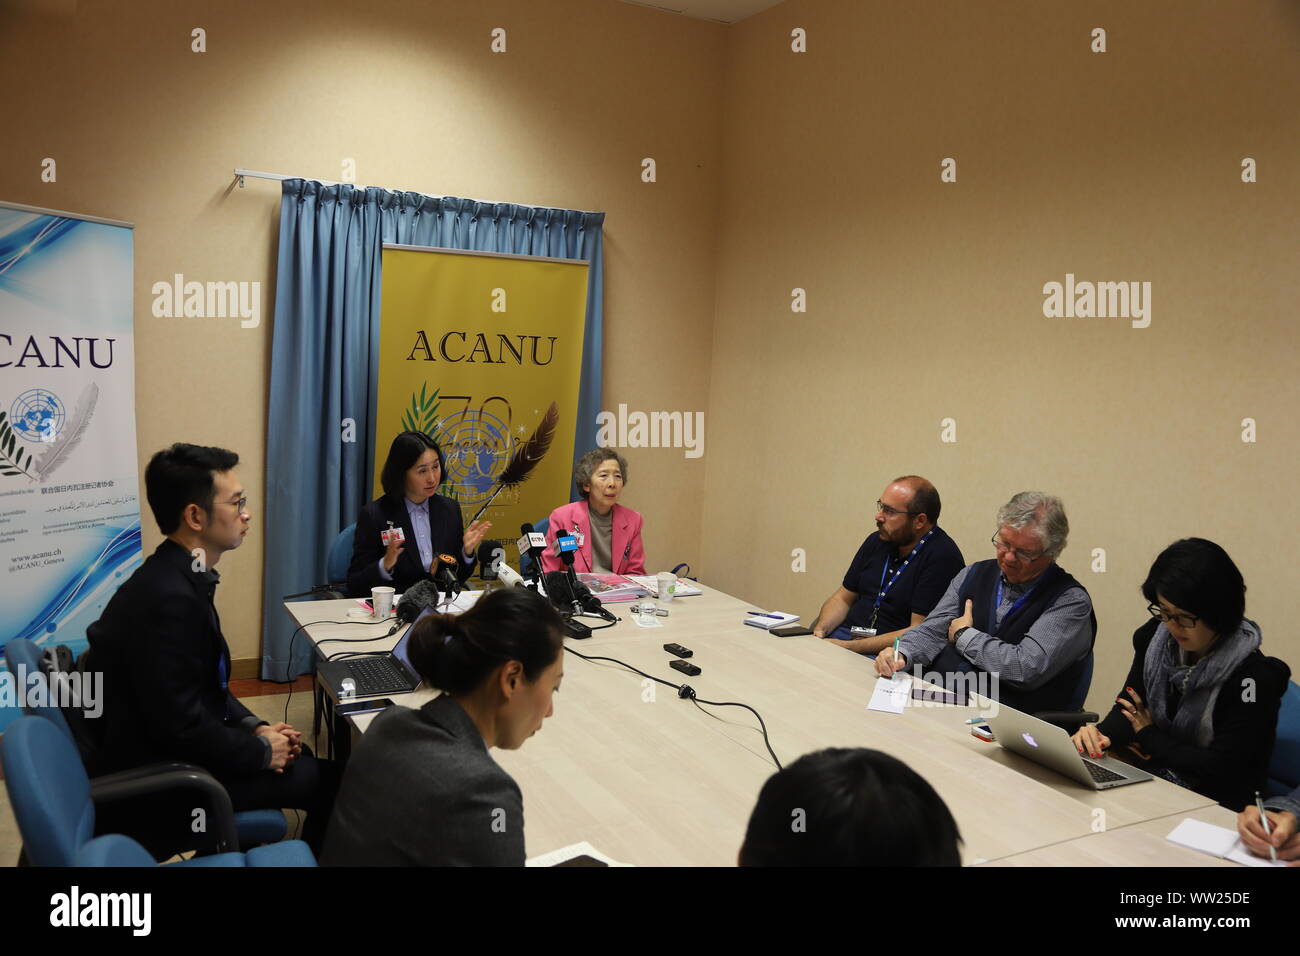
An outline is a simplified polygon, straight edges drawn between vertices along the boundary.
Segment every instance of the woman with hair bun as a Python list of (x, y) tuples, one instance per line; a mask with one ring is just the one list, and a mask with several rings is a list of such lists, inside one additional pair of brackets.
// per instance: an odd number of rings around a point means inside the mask
[(429, 614), (416, 622), (409, 644), (411, 662), (426, 683), (444, 692), (417, 710), (394, 705), (378, 715), (352, 751), (334, 808), (321, 860), (324, 865), (524, 865), (523, 799), (517, 783), (490, 757), (489, 748), (518, 749), (553, 712), (552, 697), (563, 677), (563, 624), (549, 603), (530, 590), (514, 588), (493, 591), (460, 616)]

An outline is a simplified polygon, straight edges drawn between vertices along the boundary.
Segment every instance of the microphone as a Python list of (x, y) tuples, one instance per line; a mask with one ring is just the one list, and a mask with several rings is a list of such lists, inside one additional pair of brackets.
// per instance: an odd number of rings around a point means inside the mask
[(522, 555), (528, 553), (531, 563), (526, 577), (535, 584), (541, 577), (541, 558), (546, 545), (545, 536), (536, 532), (532, 523), (522, 523), (521, 528), (521, 537), (517, 542), (522, 564)]
[(424, 611), (429, 608), (437, 606), (439, 594), (432, 581), (422, 580), (407, 589), (403, 594), (397, 609), (398, 622), (411, 623)]
[(583, 587), (580, 582), (572, 582), (564, 571), (552, 571), (544, 574), (544, 585), (547, 596), (558, 610), (567, 615), (581, 614), (584, 609), (582, 603), (578, 598), (577, 589)]
[(480, 568), (480, 576), (487, 581), (497, 577), (496, 569), (498, 563), (498, 551), (503, 543), (495, 540), (485, 540), (479, 546), (476, 557)]
[(437, 554), (437, 569), (433, 575), (434, 581), (443, 591), (447, 601), (453, 600), (463, 589), (454, 569), (458, 568), (458, 563), (453, 556), (446, 554)]
[(567, 614), (576, 615), (585, 613), (596, 615), (607, 621), (615, 622), (619, 619), (605, 608), (599, 600), (586, 586), (576, 579), (571, 572), (554, 571), (545, 574), (545, 586), (547, 594), (558, 609)]
[(575, 552), (578, 546), (574, 535), (564, 529), (560, 529), (557, 534), (555, 545), (556, 552), (562, 563), (571, 571), (575, 563)]
[(498, 563), (497, 568), (497, 578), (505, 587), (523, 587), (527, 589), (528, 585), (523, 577), (503, 561)]

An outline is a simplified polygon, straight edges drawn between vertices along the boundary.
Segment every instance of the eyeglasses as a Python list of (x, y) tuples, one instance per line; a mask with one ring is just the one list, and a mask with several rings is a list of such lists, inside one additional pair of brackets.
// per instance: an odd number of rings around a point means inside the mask
[(1152, 604), (1147, 607), (1148, 612), (1154, 617), (1165, 623), (1172, 622), (1181, 627), (1189, 629), (1196, 626), (1200, 619), (1199, 616), (1183, 613), (1177, 613), (1171, 614), (1156, 604)]
[(247, 496), (243, 496), (235, 502), (229, 501), (217, 502), (223, 504), (236, 505), (238, 513), (244, 513), (249, 500)]
[(1027, 563), (1035, 561), (1042, 557), (1047, 551), (1040, 551), (1034, 554), (1019, 549), (1013, 548), (1001, 539), (1000, 535), (996, 533), (991, 539), (996, 551), (1001, 552), (1012, 552), (1017, 560)]
[(902, 514), (913, 516), (922, 512), (903, 511), (884, 504), (881, 500), (876, 500), (876, 506), (877, 512), (882, 513), (889, 517)]

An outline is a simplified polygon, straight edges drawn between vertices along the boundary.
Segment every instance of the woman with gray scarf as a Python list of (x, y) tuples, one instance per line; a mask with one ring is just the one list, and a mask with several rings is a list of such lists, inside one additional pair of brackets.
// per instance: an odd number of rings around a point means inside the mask
[(1264, 785), (1275, 737), (1280, 702), (1291, 673), (1285, 662), (1261, 654), (1261, 633), (1256, 623), (1244, 617), (1245, 587), (1240, 571), (1221, 547), (1205, 539), (1189, 538), (1173, 543), (1158, 556), (1141, 588), (1152, 618), (1133, 634), (1135, 656), (1123, 690), (1101, 724), (1084, 726), (1073, 738), (1081, 753), (1097, 756), (1107, 750), (1129, 749), (1127, 759), (1164, 778), (1213, 798), (1228, 809), (1241, 810)]

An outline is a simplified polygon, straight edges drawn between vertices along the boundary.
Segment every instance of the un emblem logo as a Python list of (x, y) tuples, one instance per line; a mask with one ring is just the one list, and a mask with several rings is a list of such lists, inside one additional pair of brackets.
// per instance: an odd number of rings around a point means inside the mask
[(477, 507), (487, 500), (512, 451), (513, 445), (509, 424), (498, 417), (481, 409), (469, 409), (464, 412), (452, 414), (443, 420), (440, 439), (443, 444), (447, 473), (444, 480), (444, 491), (453, 490), (454, 499), (471, 508)]
[(15, 432), (29, 442), (53, 442), (63, 427), (66, 419), (64, 406), (57, 396), (45, 389), (36, 388), (25, 391), (16, 398), (11, 407), (9, 419)]

